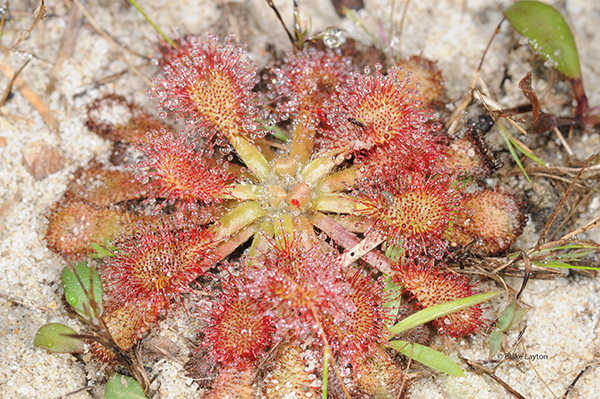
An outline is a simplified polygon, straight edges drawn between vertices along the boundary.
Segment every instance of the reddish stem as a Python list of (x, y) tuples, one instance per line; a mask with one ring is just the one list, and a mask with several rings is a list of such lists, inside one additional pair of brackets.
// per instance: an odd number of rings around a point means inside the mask
[[(362, 241), (331, 218), (321, 213), (316, 212), (310, 216), (311, 222), (318, 228), (328, 235), (338, 244), (346, 249), (351, 249)], [(365, 261), (376, 268), (383, 273), (389, 276), (395, 274), (392, 268), (392, 262), (386, 257), (378, 251), (374, 249), (367, 253), (362, 257)]]

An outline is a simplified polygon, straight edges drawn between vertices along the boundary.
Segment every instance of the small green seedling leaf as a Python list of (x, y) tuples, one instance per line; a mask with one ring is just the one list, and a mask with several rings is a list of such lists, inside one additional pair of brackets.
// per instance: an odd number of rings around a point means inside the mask
[(543, 166), (546, 166), (544, 162), (542, 161), (530, 151), (523, 147), (518, 140), (511, 136), (502, 124), (498, 123), (499, 128), (501, 134), (505, 141), (511, 155), (525, 176), (527, 180), (531, 183), (531, 181), (524, 168), (514, 148), (515, 147), (520, 151), (526, 156), (533, 160), (537, 163)]
[(512, 319), (515, 311), (516, 305), (516, 301), (512, 301), (510, 305), (505, 309), (498, 319), (496, 323), (496, 327), (501, 331), (503, 332), (507, 330)]
[(530, 45), (552, 63), (555, 68), (569, 78), (574, 79), (580, 77), (580, 67), (576, 44), (571, 31), (565, 20), (557, 10), (551, 6), (538, 1), (519, 1), (504, 11), (504, 15), (518, 32), (529, 40)]
[(408, 357), (412, 357), (413, 360), (423, 364), (436, 370), (451, 375), (463, 377), (465, 376), (463, 372), (457, 364), (445, 355), (429, 347), (418, 344), (400, 340), (396, 340), (388, 342), (394, 349)]
[(103, 259), (108, 256), (109, 257), (115, 257), (116, 255), (108, 249), (96, 243), (91, 243), (91, 245), (95, 252), (88, 255), (88, 257), (96, 259)]
[(72, 335), (76, 335), (76, 332), (68, 326), (58, 323), (51, 323), (40, 327), (35, 336), (34, 341), (34, 345), (52, 352), (61, 353), (82, 353), (84, 350), (84, 344), (82, 340), (69, 336)]
[(493, 292), (480, 294), (460, 299), (453, 301), (432, 306), (422, 310), (404, 319), (389, 329), (390, 336), (393, 336), (433, 320), (464, 309), (488, 300), (502, 293), (504, 291), (495, 291)]
[(490, 339), (489, 343), (490, 347), (490, 358), (496, 354), (500, 347), (504, 333), (510, 329), (524, 317), (528, 310), (523, 308), (517, 308), (517, 304), (514, 300), (503, 312), (498, 319), (494, 329), (490, 334)]
[(529, 310), (530, 309), (521, 308), (517, 308), (519, 309), (516, 309), (513, 315), (512, 319), (507, 328), (505, 331), (507, 331), (510, 329), (522, 319)]
[(135, 379), (118, 374), (113, 374), (108, 381), (105, 388), (105, 399), (146, 399), (143, 389), (141, 387)]
[(490, 334), (489, 342), (490, 350), (490, 358), (494, 356), (498, 351), (500, 348), (502, 341), (503, 336), (503, 332), (496, 328)]
[[(93, 281), (93, 297), (97, 305), (101, 305), (102, 301), (102, 287), (99, 275), (95, 268), (91, 268), (87, 266), (87, 262), (78, 262), (72, 266), (77, 275), (76, 275), (67, 267), (63, 268), (62, 279), (65, 289), (65, 296), (67, 301), (77, 313), (86, 318), (89, 319), (99, 316), (91, 305), (90, 298), (86, 295), (85, 291), (90, 295), (92, 294), (90, 281)], [(85, 288), (84, 290), (81, 285), (79, 279)]]

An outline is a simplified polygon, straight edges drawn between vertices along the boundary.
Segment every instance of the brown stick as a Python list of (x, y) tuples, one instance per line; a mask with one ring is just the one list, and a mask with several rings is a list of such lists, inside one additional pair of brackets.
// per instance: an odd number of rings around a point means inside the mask
[(67, 26), (62, 38), (61, 45), (55, 60), (54, 65), (50, 73), (50, 80), (46, 89), (46, 93), (49, 94), (53, 92), (55, 88), (56, 79), (59, 71), (60, 71), (64, 62), (72, 55), (78, 35), (80, 29), (83, 21), (83, 14), (75, 4), (71, 4), (68, 19)]
[[(36, 109), (40, 114), (53, 133), (60, 139), (58, 134), (59, 130), (59, 124), (48, 107), (45, 104), (21, 78), (16, 78), (14, 81), (14, 85), (20, 92)], [(7, 78), (11, 79), (15, 74), (14, 70), (7, 64), (0, 60), (0, 70)]]

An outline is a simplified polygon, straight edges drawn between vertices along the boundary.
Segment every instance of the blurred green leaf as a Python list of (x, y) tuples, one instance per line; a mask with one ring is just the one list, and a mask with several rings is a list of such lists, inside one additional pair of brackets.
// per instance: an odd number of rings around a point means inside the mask
[(118, 374), (113, 374), (108, 381), (105, 388), (105, 399), (146, 399), (143, 389), (141, 387), (135, 379)]
[[(82, 261), (73, 265), (73, 269), (78, 274), (76, 275), (67, 267), (63, 268), (62, 280), (65, 290), (65, 296), (68, 303), (73, 307), (76, 312), (87, 319), (90, 319), (99, 316), (91, 305), (90, 298), (87, 297), (85, 291), (90, 295), (92, 294), (90, 281), (93, 281), (93, 296), (97, 305), (101, 305), (102, 301), (102, 287), (99, 275), (95, 268), (91, 268), (87, 266), (87, 262)], [(79, 278), (83, 284), (83, 288), (80, 283)], [(90, 279), (90, 272), (92, 277)]]
[(570, 29), (566, 22), (559, 12), (551, 6), (537, 1), (519, 1), (504, 11), (504, 15), (518, 32), (529, 40), (530, 45), (539, 53), (554, 64), (555, 68), (569, 78), (574, 79), (580, 76), (580, 67), (576, 44)]
[(423, 364), (436, 370), (451, 375), (464, 377), (465, 375), (457, 364), (445, 355), (429, 347), (418, 344), (400, 340), (396, 340), (388, 342), (394, 349), (408, 357), (412, 357), (413, 360)]
[(402, 300), (402, 295), (403, 289), (394, 283), (390, 277), (385, 277), (386, 284), (383, 290), (384, 292), (384, 297), (388, 299), (387, 301), (382, 304), (383, 308), (387, 312), (388, 318), (386, 318), (386, 326), (391, 328), (391, 323), (393, 323), (397, 317)]
[(496, 328), (490, 334), (489, 338), (490, 354), (490, 358), (494, 356), (498, 351), (500, 347), (502, 342), (503, 332)]
[(404, 319), (389, 329), (390, 336), (393, 336), (433, 320), (464, 309), (488, 300), (502, 293), (504, 291), (495, 291), (493, 292), (480, 294), (460, 299), (453, 301), (432, 306), (422, 310)]
[(129, 0), (130, 4), (132, 4), (138, 11), (146, 20), (157, 32), (162, 38), (174, 48), (178, 48), (179, 46), (158, 28), (158, 27), (147, 15), (144, 11), (138, 4), (136, 0)]
[(600, 267), (596, 266), (583, 266), (575, 265), (560, 261), (556, 260), (546, 260), (542, 261), (532, 261), (532, 264), (539, 267), (567, 268), (568, 269), (591, 270), (596, 270), (594, 271), (600, 270)]
[(515, 324), (519, 322), (529, 310), (530, 309), (523, 308), (520, 308), (516, 309), (510, 322), (508, 326), (505, 331), (506, 331), (512, 328)]
[(65, 325), (57, 323), (51, 323), (40, 327), (35, 336), (34, 341), (34, 345), (52, 352), (63, 353), (80, 353), (84, 351), (84, 345), (83, 341), (77, 338), (71, 337), (68, 335), (76, 335), (76, 331)]
[(496, 323), (496, 327), (502, 332), (506, 331), (513, 317), (515, 310), (516, 305), (516, 301), (512, 301), (510, 305), (504, 310), (498, 319)]
[(109, 257), (114, 257), (116, 256), (111, 250), (104, 247), (99, 244), (95, 243), (91, 243), (91, 245), (95, 252), (88, 255), (88, 257), (98, 259), (102, 259), (108, 256)]

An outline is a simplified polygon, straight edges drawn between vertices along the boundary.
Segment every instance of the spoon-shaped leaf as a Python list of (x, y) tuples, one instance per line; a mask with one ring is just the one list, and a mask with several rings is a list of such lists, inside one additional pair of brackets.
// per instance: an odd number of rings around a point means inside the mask
[(577, 79), (580, 75), (580, 64), (575, 42), (569, 26), (559, 12), (553, 7), (538, 1), (519, 1), (504, 11), (504, 15), (518, 32), (523, 36), (528, 38), (531, 45), (537, 52), (553, 63), (555, 68), (570, 79)]
[(105, 388), (105, 399), (146, 399), (143, 389), (141, 387), (135, 379), (118, 374), (113, 374), (108, 381)]
[(65, 325), (57, 323), (51, 323), (43, 326), (36, 333), (34, 340), (34, 345), (52, 352), (61, 353), (80, 353), (84, 351), (84, 345), (82, 340), (69, 336), (77, 334), (74, 330)]

